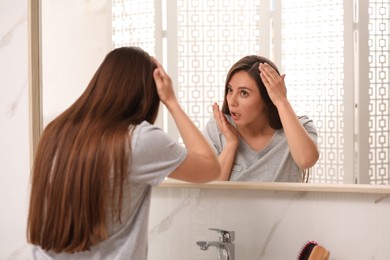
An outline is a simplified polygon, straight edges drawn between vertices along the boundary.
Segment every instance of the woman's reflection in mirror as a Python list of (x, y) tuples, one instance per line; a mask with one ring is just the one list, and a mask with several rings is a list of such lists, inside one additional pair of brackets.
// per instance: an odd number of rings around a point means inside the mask
[(207, 124), (204, 133), (206, 137), (212, 145), (221, 165), (221, 173), (220, 180), (268, 182), (303, 182), (303, 172), (315, 165), (319, 157), (319, 152), (317, 146), (317, 132), (313, 121), (306, 116), (297, 116), (287, 97), (287, 92), (284, 79), (286, 75), (281, 75), (273, 62), (264, 57), (252, 55), (242, 58), (233, 65), (229, 71), (226, 79), (223, 105), (221, 111), (218, 104), (213, 104), (213, 115)]

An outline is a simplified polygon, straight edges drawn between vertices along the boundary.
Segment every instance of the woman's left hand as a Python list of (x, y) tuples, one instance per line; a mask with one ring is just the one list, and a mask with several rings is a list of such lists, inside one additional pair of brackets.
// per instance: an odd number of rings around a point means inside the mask
[(212, 107), (213, 111), (213, 115), (216, 121), (218, 127), (222, 133), (225, 137), (227, 142), (230, 143), (235, 144), (237, 147), (239, 139), (239, 134), (237, 130), (226, 118), (223, 112), (219, 109), (219, 105), (215, 102)]
[(276, 107), (278, 107), (278, 104), (282, 103), (286, 101), (287, 101), (287, 92), (284, 80), (285, 76), (285, 74), (281, 75), (279, 75), (275, 69), (273, 67), (266, 63), (260, 63), (259, 66), (260, 76), (267, 90), (269, 97)]

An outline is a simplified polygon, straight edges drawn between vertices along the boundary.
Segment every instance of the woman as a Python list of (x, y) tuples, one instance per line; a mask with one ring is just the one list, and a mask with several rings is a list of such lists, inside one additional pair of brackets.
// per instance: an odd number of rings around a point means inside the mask
[(277, 67), (269, 60), (260, 56), (246, 56), (234, 64), (228, 73), (225, 85), (225, 96), (221, 112), (217, 104), (213, 104), (213, 116), (207, 124), (204, 132), (207, 138), (214, 148), (221, 166), (221, 173), (220, 180), (244, 181), (287, 182), (302, 182), (302, 172), (315, 164), (319, 156), (316, 142), (317, 133), (313, 122), (305, 116), (297, 117), (287, 98), (284, 80), (284, 75), (280, 76)]
[[(33, 259), (147, 259), (147, 227), (152, 185), (157, 185), (167, 177), (193, 182), (207, 182), (215, 179), (221, 174), (217, 158), (208, 143), (180, 107), (173, 91), (171, 80), (159, 63), (139, 48), (123, 47), (114, 50), (108, 54), (80, 98), (46, 127), (41, 137), (33, 167), (31, 196), (28, 220), (28, 241), (33, 244)], [(164, 103), (174, 119), (185, 144), (185, 148), (170, 138), (160, 129), (153, 125), (157, 115), (160, 100)]]

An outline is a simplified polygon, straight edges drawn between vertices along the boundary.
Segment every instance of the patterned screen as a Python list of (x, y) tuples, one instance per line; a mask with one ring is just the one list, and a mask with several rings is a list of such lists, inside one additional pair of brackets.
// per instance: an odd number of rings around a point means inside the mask
[(306, 1), (282, 1), (282, 64), (286, 77), (289, 99), (298, 115), (308, 115), (315, 123), (318, 133), (318, 142), (320, 149), (320, 159), (312, 170), (310, 182), (342, 183), (344, 174), (343, 161), (343, 86), (344, 58), (343, 47), (344, 41), (343, 0), (323, 1), (304, 0)]
[(260, 53), (258, 38), (261, 37), (259, 27), (259, 1), (213, 1), (201, 0), (195, 1), (177, 0), (178, 20), (177, 19), (178, 32), (178, 94), (179, 100), (186, 112), (190, 114), (192, 119), (201, 131), (212, 114), (211, 105), (215, 102), (222, 104), (223, 99), (225, 78), (229, 69), (237, 60), (246, 55)]
[(155, 55), (155, 45), (156, 41), (155, 36), (155, 1), (151, 0), (112, 0), (112, 40), (114, 48), (125, 46), (140, 46), (151, 55)]
[(374, 184), (390, 184), (389, 170), (390, 168), (390, 152), (389, 135), (390, 113), (389, 102), (390, 96), (389, 92), (390, 85), (389, 74), (390, 62), (389, 64), (390, 24), (390, 0), (383, 1), (369, 1), (369, 65), (370, 69), (369, 74), (369, 98), (369, 114), (370, 112), (369, 125), (370, 132), (369, 141), (369, 153), (370, 165), (369, 172), (370, 182)]

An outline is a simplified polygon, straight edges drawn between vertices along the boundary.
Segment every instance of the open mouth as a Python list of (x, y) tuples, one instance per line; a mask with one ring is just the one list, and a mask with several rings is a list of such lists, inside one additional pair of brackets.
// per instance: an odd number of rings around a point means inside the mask
[(238, 118), (241, 116), (239, 113), (233, 112), (231, 110), (231, 115), (233, 119), (237, 119)]

